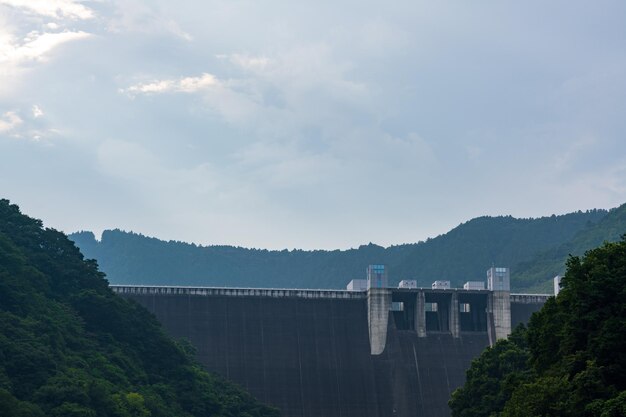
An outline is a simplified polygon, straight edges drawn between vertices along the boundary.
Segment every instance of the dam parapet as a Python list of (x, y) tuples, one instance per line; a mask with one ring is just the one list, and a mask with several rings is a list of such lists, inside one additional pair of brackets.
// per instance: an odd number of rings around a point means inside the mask
[(367, 293), (363, 292), (340, 290), (308, 289), (255, 288), (219, 287), (168, 286), (130, 285), (110, 285), (110, 288), (115, 292), (121, 295), (141, 294), (150, 295), (186, 295), (209, 296), (250, 297), (264, 297), (279, 298), (290, 297), (294, 298), (337, 299), (367, 299)]

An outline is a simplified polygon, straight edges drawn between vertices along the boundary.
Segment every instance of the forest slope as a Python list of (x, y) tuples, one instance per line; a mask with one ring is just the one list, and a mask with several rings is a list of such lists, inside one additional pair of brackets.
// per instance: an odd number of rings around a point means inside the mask
[(562, 275), (565, 271), (566, 262), (569, 255), (581, 256), (587, 251), (600, 245), (604, 242), (617, 242), (626, 231), (626, 204), (612, 210), (595, 224), (591, 224), (581, 230), (570, 240), (538, 254), (529, 260), (519, 263), (514, 269), (513, 278), (517, 287), (525, 289), (530, 292), (535, 291), (544, 292), (551, 290), (551, 282), (543, 281), (542, 277), (552, 277), (558, 274)]
[(235, 416), (247, 417), (278, 416), (277, 412), (260, 404), (244, 391), (216, 376), (206, 373), (189, 356), (190, 346), (176, 343), (166, 336), (155, 318), (138, 304), (129, 302), (113, 294), (94, 261), (85, 261), (75, 245), (62, 233), (42, 227), (41, 222), (21, 214), (18, 207), (0, 199), (0, 415), (5, 416), (123, 417), (138, 416), (148, 417)]

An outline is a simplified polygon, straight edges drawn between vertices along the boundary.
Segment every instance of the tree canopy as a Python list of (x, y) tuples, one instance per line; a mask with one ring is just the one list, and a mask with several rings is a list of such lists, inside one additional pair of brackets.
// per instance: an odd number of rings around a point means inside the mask
[(247, 417), (277, 416), (278, 412), (259, 403), (243, 390), (219, 377), (206, 372), (188, 355), (189, 347), (168, 338), (154, 317), (138, 304), (127, 301), (113, 294), (95, 261), (86, 261), (72, 241), (60, 232), (42, 226), (41, 221), (22, 215), (18, 207), (0, 199), (0, 408), (2, 416), (148, 417), (234, 416)]
[(500, 341), (475, 360), (468, 371), (466, 384), (454, 392), (450, 404), (454, 417), (485, 416), (519, 417), (534, 416), (613, 417), (626, 415), (626, 315), (626, 234), (619, 242), (607, 243), (596, 249), (588, 251), (583, 257), (570, 257), (558, 297), (549, 299), (542, 309), (533, 315), (527, 328), (519, 327), (509, 339)]

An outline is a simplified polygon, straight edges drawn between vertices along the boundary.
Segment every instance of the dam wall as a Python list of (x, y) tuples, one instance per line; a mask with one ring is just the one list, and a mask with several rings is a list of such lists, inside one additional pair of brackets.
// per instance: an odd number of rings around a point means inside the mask
[[(280, 409), (284, 417), (389, 417), (406, 416), (449, 417), (448, 401), (453, 390), (464, 383), (465, 373), (473, 358), (495, 341), (495, 327), (489, 311), (494, 305), (491, 291), (378, 290), (374, 291), (340, 291), (113, 286), (114, 291), (141, 304), (153, 313), (174, 338), (188, 338), (197, 350), (197, 358), (206, 368), (238, 383), (260, 400)], [(541, 303), (541, 299), (520, 298), (524, 307), (518, 310), (511, 294), (511, 321), (526, 321), (530, 311)]]
[(513, 329), (520, 324), (527, 324), (529, 321), (533, 313), (539, 311), (549, 297), (549, 295), (535, 294), (511, 294), (510, 298), (511, 312), (511, 328)]

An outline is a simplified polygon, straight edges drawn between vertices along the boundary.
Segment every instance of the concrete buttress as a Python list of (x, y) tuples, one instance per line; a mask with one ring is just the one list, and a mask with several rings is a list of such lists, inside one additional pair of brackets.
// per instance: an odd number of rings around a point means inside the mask
[(392, 299), (390, 290), (385, 288), (370, 288), (368, 292), (368, 320), (371, 355), (379, 355), (384, 351), (387, 337), (389, 314)]

